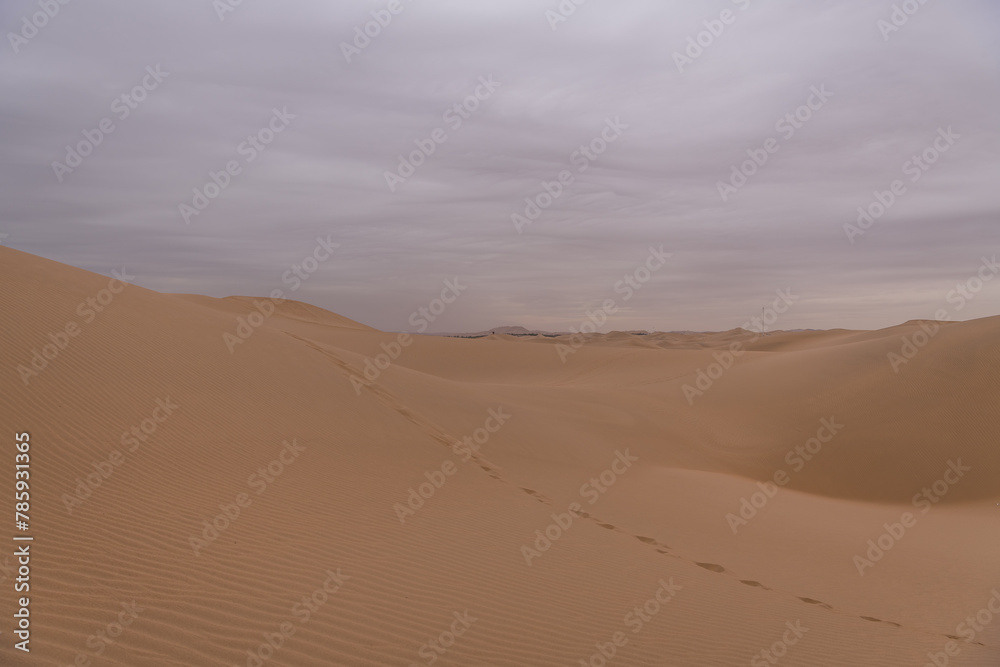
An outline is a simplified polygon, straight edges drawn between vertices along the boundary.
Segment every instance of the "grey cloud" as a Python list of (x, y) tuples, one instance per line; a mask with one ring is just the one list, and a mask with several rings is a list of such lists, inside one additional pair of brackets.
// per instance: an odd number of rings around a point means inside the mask
[[(553, 32), (544, 13), (560, 3), (413, 0), (348, 64), (339, 46), (388, 2), (303, 2), (290, 6), (246, 0), (220, 22), (208, 0), (129, 4), (71, 1), (15, 55), (6, 38), (0, 66), (0, 228), (8, 245), (101, 273), (126, 263), (150, 289), (220, 295), (269, 293), (288, 265), (303, 258), (319, 235), (330, 234), (342, 247), (294, 296), (386, 330), (406, 329), (408, 315), (439, 292), (442, 280), (459, 274), (471, 287), (433, 330), (478, 330), (504, 323), (563, 330), (613, 293), (613, 284), (642, 261), (649, 245), (662, 245), (675, 255), (605, 328), (724, 329), (740, 325), (780, 288), (792, 287), (802, 298), (780, 326), (874, 328), (932, 314), (956, 281), (967, 278), (996, 244), (1000, 48), (995, 39), (1000, 13), (986, 0), (928, 3), (885, 41), (875, 22), (891, 15), (893, 2), (783, 3), (753, 0), (745, 12), (734, 2), (587, 2)], [(842, 226), (901, 174), (902, 164), (949, 125), (962, 137), (864, 236), (849, 244)], [(803, 104), (811, 86), (825, 85), (835, 94), (725, 203), (716, 184), (773, 135), (776, 120)], [(394, 194), (383, 175), (436, 128), (448, 128), (441, 115), (491, 75), (502, 84)], [(188, 225), (177, 210), (228, 161), (243, 160), (237, 146), (265, 126), (275, 106), (298, 116)], [(60, 184), (50, 165), (106, 116), (117, 128)], [(567, 168), (576, 181), (520, 235), (509, 217)], [(726, 8), (737, 19), (681, 74), (672, 55)], [(577, 173), (569, 156), (598, 135), (609, 116), (630, 125), (584, 173)], [(171, 75), (120, 122), (109, 107), (158, 63)], [(17, 31), (38, 4), (21, 0), (0, 5), (2, 33)], [(962, 314), (963, 318), (996, 314), (1000, 287), (989, 287)]]

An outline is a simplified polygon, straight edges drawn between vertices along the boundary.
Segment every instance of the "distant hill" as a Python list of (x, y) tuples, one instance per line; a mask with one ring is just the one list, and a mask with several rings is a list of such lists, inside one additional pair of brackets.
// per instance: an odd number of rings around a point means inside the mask
[(430, 335), (450, 337), (457, 337), (472, 338), (483, 337), (496, 334), (501, 334), (517, 336), (545, 336), (552, 337), (569, 334), (571, 332), (549, 332), (537, 330), (530, 330), (521, 326), (498, 326), (484, 331), (469, 333), (435, 333)]

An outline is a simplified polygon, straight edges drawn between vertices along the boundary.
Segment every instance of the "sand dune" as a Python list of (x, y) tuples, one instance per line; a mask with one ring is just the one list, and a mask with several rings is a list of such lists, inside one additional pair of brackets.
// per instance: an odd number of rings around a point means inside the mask
[[(1000, 589), (998, 379), (1000, 317), (944, 324), (916, 321), (877, 331), (603, 335), (461, 339), (384, 333), (302, 302), (162, 294), (10, 249), (0, 247), (0, 346), (5, 372), (0, 413), (10, 469), (0, 477), (4, 498), (13, 499), (14, 433), (31, 433), (31, 654), (14, 650), (10, 622), (1, 627), (0, 665), (742, 665), (924, 665), (937, 654), (960, 666), (1000, 665), (1000, 617), (964, 626)], [(5, 580), (0, 609), (9, 620), (16, 611), (10, 562), (0, 556)], [(909, 359), (901, 350), (906, 341), (925, 340)]]

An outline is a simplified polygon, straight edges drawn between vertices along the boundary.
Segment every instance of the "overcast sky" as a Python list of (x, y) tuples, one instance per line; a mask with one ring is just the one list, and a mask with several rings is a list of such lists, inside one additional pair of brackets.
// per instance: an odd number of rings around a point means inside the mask
[[(457, 277), (466, 288), (430, 331), (469, 331), (507, 324), (566, 331), (608, 298), (621, 308), (602, 329), (719, 330), (739, 326), (784, 288), (800, 298), (775, 328), (878, 328), (952, 308), (947, 294), (997, 251), (1000, 198), (1000, 9), (990, 0), (907, 1), (912, 17), (883, 0), (784, 2), (715, 0), (706, 2), (559, 0), (306, 0), (289, 4), (262, 0), (141, 2), (71, 1), (47, 18), (36, 0), (0, 2), (0, 62), (0, 231), (2, 244), (100, 273), (125, 266), (141, 286), (168, 292), (265, 295), (275, 289), (384, 330), (411, 330), (409, 315), (441, 294), (445, 280)], [(281, 275), (314, 252), (318, 236), (340, 245), (294, 293)], [(671, 257), (628, 301), (614, 286), (662, 245)], [(511, 220), (565, 170), (573, 179), (539, 216), (518, 229)], [(1000, 280), (995, 280), (952, 317), (962, 319), (1000, 314)], [(848, 225), (898, 178), (902, 187), (883, 216), (852, 237)], [(194, 216), (194, 193), (232, 161), (240, 172)], [(436, 150), (402, 182), (386, 178), (420, 141)], [(739, 188), (719, 189), (751, 154), (768, 159)], [(936, 161), (924, 169), (906, 161), (925, 152)], [(66, 157), (82, 141), (86, 158)], [(445, 111), (466, 103), (465, 118)], [(593, 143), (592, 159), (574, 151)], [(272, 142), (252, 148), (250, 135)]]

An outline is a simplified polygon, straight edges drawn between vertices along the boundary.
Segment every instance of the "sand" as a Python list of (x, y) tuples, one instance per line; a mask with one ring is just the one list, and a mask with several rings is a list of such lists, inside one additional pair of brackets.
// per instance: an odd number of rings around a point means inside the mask
[[(589, 335), (586, 340), (502, 335), (470, 339), (387, 334), (307, 304), (288, 301), (269, 312), (265, 300), (163, 294), (7, 248), (0, 248), (0, 352), (5, 376), (0, 397), (4, 459), (0, 487), (13, 515), (15, 433), (30, 433), (31, 523), (31, 546), (29, 655), (14, 648), (14, 546), (2, 553), (0, 664), (11, 665), (845, 665), (1000, 665), (1000, 615), (988, 610), (1000, 582), (1000, 449), (997, 445), (1000, 318), (948, 323), (917, 321), (878, 331)], [(914, 355), (894, 369), (887, 356), (915, 338)]]

